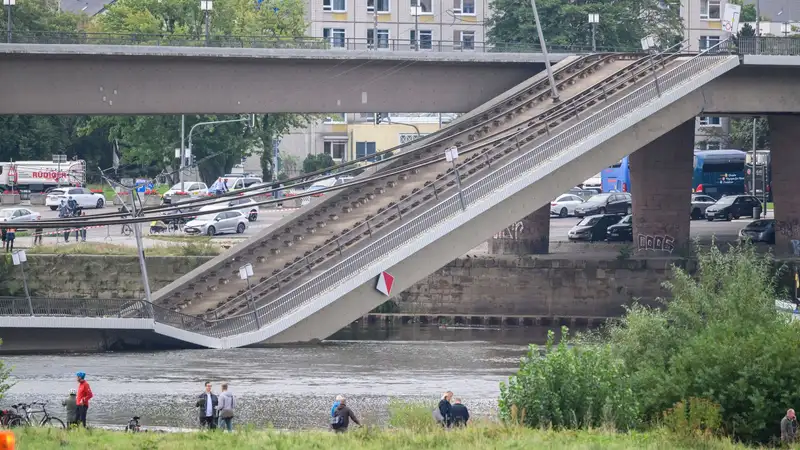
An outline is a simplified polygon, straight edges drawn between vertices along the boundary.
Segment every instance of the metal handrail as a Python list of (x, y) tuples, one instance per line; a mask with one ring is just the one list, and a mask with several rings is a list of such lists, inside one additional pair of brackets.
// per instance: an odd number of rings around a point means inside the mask
[[(283, 37), (263, 35), (211, 35), (207, 41), (203, 35), (189, 35), (142, 33), (98, 33), (90, 32), (14, 31), (12, 35), (12, 43), (32, 44), (45, 44), (122, 45), (138, 45), (194, 47), (243, 48), (342, 50), (375, 50), (373, 41), (367, 38), (303, 37)], [(420, 40), (421, 52), (481, 52), (504, 53), (541, 53), (538, 43), (438, 40)], [(552, 53), (640, 52), (642, 50), (632, 47), (599, 47), (593, 52), (591, 45), (552, 46)], [(411, 39), (378, 39), (378, 51), (415, 51), (415, 41)]]
[(739, 37), (737, 41), (738, 47), (738, 53), (745, 55), (793, 56), (800, 56), (800, 37), (752, 36), (754, 37)]

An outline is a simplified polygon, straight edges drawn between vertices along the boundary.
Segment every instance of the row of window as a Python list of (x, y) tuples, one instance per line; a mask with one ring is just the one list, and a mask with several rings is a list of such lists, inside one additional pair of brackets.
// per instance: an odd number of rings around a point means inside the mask
[(699, 119), (699, 125), (706, 127), (717, 127), (721, 126), (721, 117), (704, 116), (700, 116)]
[[(348, 142), (345, 140), (325, 140), (323, 146), (323, 152), (331, 157), (335, 160), (340, 161), (344, 160), (347, 153), (347, 146)], [(355, 143), (356, 155), (356, 159), (377, 153), (376, 142), (372, 141), (360, 141)], [(399, 133), (399, 145), (408, 143), (424, 135), (418, 135), (415, 133)]]
[[(367, 29), (366, 36), (367, 45), (371, 48), (375, 45), (375, 35), (377, 30), (377, 49), (390, 49), (390, 29)], [(346, 28), (323, 28), (323, 38), (327, 40), (332, 48), (347, 48)], [(452, 43), (457, 45), (464, 50), (474, 50), (475, 46), (475, 31), (455, 30)], [(433, 30), (419, 30), (419, 49), (433, 49)], [(410, 30), (409, 40), (402, 42), (403, 46), (407, 42), (410, 48), (415, 48), (417, 41), (416, 30)]]
[(703, 51), (713, 47), (719, 44), (721, 40), (721, 36), (700, 36), (699, 43), (699, 51)]
[[(475, 15), (475, 4), (476, 0), (450, 0), (452, 7), (448, 10), (456, 15)], [(366, 8), (367, 12), (389, 13), (391, 12), (391, 0), (366, 0)], [(322, 0), (323, 11), (338, 12), (347, 12), (348, 8), (347, 0)], [(433, 0), (408, 0), (409, 4), (409, 8), (419, 8), (419, 15), (431, 15), (434, 13), (432, 5)]]
[(721, 20), (721, 0), (700, 0), (700, 20)]

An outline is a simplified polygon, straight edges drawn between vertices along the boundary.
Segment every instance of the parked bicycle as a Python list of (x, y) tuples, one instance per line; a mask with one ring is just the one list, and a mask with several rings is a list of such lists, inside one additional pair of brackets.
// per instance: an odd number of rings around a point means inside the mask
[(133, 416), (129, 421), (125, 429), (125, 432), (128, 432), (137, 433), (141, 431), (141, 428), (139, 422), (140, 417), (138, 416)]
[[(62, 420), (49, 414), (46, 409), (46, 402), (33, 402), (29, 404), (21, 403), (11, 406), (16, 412), (17, 416), (8, 420), (8, 428), (23, 426), (29, 426), (52, 427), (64, 429), (67, 428)], [(39, 418), (41, 414), (41, 419)]]

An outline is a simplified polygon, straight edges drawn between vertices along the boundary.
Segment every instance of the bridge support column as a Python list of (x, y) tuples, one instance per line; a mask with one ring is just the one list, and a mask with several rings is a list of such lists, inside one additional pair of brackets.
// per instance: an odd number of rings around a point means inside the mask
[(793, 249), (792, 240), (800, 240), (800, 199), (797, 195), (800, 190), (800, 153), (797, 146), (800, 141), (800, 116), (794, 115), (768, 116), (770, 132), (772, 179), (772, 194), (775, 207), (774, 216), (776, 221), (775, 238), (775, 255), (784, 257), (796, 255), (798, 250)]
[(502, 254), (524, 255), (535, 254), (547, 254), (549, 250), (550, 210), (550, 204), (548, 203), (518, 222), (510, 225), (497, 233), (489, 242), (489, 253), (497, 255)]
[(632, 192), (633, 244), (637, 251), (657, 254), (670, 254), (690, 248), (690, 213), (694, 139), (694, 119), (684, 123), (657, 139), (632, 153), (629, 158)]

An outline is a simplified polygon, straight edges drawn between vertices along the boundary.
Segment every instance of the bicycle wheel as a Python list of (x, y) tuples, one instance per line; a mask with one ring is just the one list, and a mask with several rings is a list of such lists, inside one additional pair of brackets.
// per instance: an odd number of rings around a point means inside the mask
[(51, 427), (56, 428), (65, 429), (66, 427), (63, 421), (59, 418), (50, 416), (44, 419), (41, 424), (42, 427)]
[(21, 417), (14, 417), (10, 419), (9, 420), (7, 426), (9, 428), (13, 428), (20, 427), (24, 425), (24, 423)]

